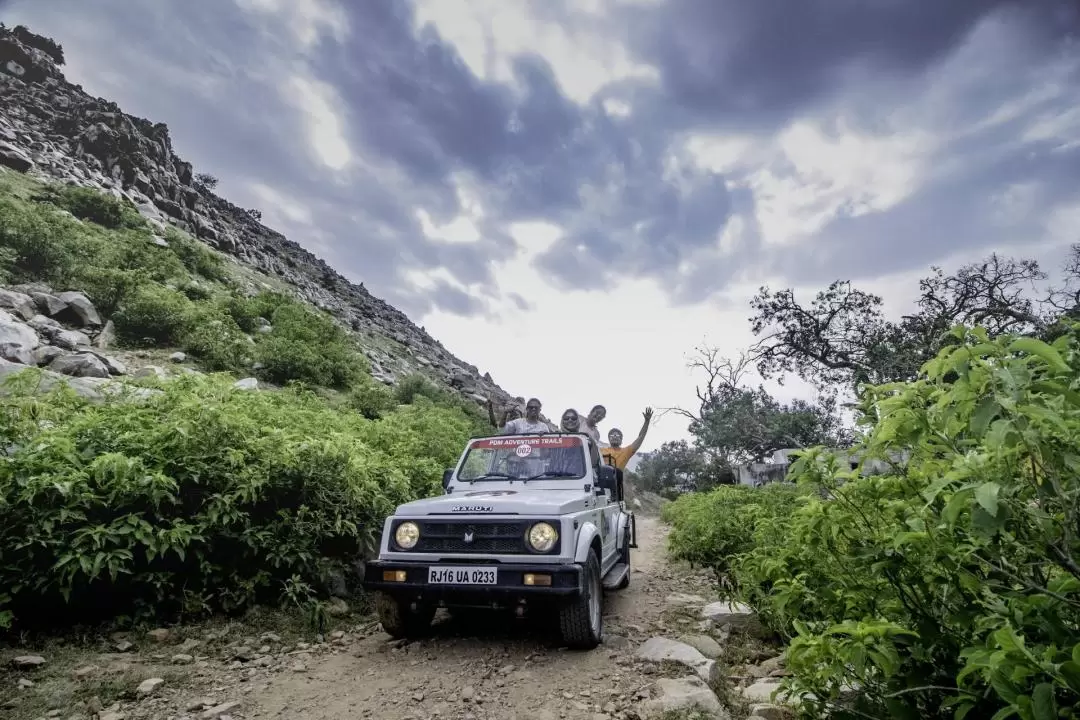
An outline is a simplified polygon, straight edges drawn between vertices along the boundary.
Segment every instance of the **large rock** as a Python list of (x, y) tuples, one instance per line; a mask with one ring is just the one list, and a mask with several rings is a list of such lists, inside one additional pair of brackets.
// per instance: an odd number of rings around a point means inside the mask
[(49, 370), (60, 374), (83, 378), (109, 378), (111, 374), (108, 366), (99, 358), (95, 355), (90, 353), (80, 353), (72, 355), (63, 355), (56, 358), (48, 365)]
[(52, 335), (50, 339), (52, 344), (64, 349), (73, 351), (82, 348), (88, 348), (91, 344), (91, 340), (86, 334), (76, 330), (61, 330)]
[(32, 365), (36, 364), (33, 351), (41, 345), (39, 336), (32, 327), (15, 319), (11, 314), (4, 310), (0, 310), (0, 358), (24, 365)]
[(706, 657), (696, 649), (687, 644), (664, 637), (652, 637), (638, 649), (636, 655), (639, 659), (651, 662), (663, 662), (667, 661), (679, 663), (694, 671), (701, 679), (707, 682), (713, 682), (717, 679), (718, 669), (715, 661)]
[(747, 606), (740, 603), (730, 602), (713, 602), (702, 609), (701, 616), (714, 627), (721, 628), (727, 628), (731, 630), (756, 634), (761, 633), (763, 629), (755, 613)]
[(720, 657), (723, 651), (722, 646), (712, 637), (705, 635), (693, 635), (683, 639), (685, 642), (696, 649), (708, 658), (715, 659)]
[(98, 327), (102, 325), (102, 320), (95, 307), (83, 293), (68, 291), (57, 296), (65, 305), (65, 309), (57, 313), (55, 317), (62, 322), (80, 327)]
[(67, 308), (67, 304), (51, 293), (43, 292), (32, 292), (32, 297), (39, 312), (49, 317), (55, 316), (61, 313)]
[(777, 692), (781, 687), (780, 681), (769, 678), (759, 680), (748, 686), (742, 689), (741, 694), (749, 703), (775, 703), (783, 700), (782, 694)]
[(35, 304), (30, 296), (23, 293), (4, 289), (0, 289), (0, 309), (4, 309), (9, 311), (20, 317), (24, 320), (29, 320), (37, 313)]
[(726, 720), (730, 717), (708, 685), (695, 675), (679, 679), (663, 678), (657, 681), (657, 686), (660, 691), (660, 695), (645, 702), (638, 708), (638, 714), (646, 720), (669, 717), (674, 714), (719, 720)]

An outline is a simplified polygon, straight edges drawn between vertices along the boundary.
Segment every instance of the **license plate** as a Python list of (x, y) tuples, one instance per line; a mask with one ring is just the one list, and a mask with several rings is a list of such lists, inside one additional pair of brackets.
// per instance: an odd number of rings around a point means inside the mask
[(429, 567), (429, 584), (478, 585), (494, 585), (497, 581), (497, 568), (469, 567)]

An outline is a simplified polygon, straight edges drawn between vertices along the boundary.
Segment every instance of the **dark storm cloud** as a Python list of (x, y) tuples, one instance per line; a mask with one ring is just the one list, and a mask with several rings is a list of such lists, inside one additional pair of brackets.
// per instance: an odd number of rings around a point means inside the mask
[[(881, 214), (838, 220), (787, 257), (773, 257), (763, 245), (753, 214), (756, 199), (738, 179), (671, 162), (685, 130), (737, 128), (767, 138), (791, 119), (841, 107), (865, 130), (899, 103), (896, 92), (918, 93), (931, 75), (992, 13), (1013, 12), (1014, 35), (1028, 41), (1007, 46), (1018, 68), (1042, 69), (1076, 18), (1059, 14), (1067, 0), (1027, 0), (1022, 5), (1004, 0), (880, 0), (874, 3), (833, 0), (678, 0), (618, 8), (605, 17), (581, 15), (570, 0), (535, 0), (533, 8), (562, 23), (579, 43), (598, 34), (625, 39), (633, 56), (656, 67), (661, 81), (619, 80), (582, 106), (565, 96), (547, 59), (527, 54), (512, 58), (512, 84), (481, 81), (431, 26), (417, 30), (413, 8), (403, 0), (339, 3), (352, 31), (343, 42), (327, 34), (300, 58), (289, 34), (291, 21), (240, 10), (232, 0), (195, 0), (133, 4), (124, 0), (16, 0), (11, 16), (64, 43), (74, 73), (84, 73), (91, 90), (117, 101), (126, 111), (169, 123), (179, 153), (221, 179), (221, 192), (242, 205), (258, 206), (251, 183), (264, 184), (309, 215), (311, 224), (282, 214), (282, 230), (376, 293), (414, 315), (436, 308), (460, 314), (487, 313), (488, 302), (501, 300), (493, 267), (517, 251), (508, 225), (533, 220), (556, 222), (566, 232), (535, 261), (543, 273), (563, 288), (606, 288), (627, 277), (656, 277), (675, 302), (700, 302), (748, 266), (781, 269), (792, 279), (817, 278), (821, 273), (887, 271), (904, 262), (925, 264), (944, 252), (943, 237), (961, 246), (990, 246), (1001, 235), (966, 219), (985, 206), (985, 197), (1023, 179), (1042, 183), (1041, 209), (1059, 202), (1079, 187), (1067, 157), (1038, 146), (988, 151), (1013, 140), (1023, 123), (968, 137), (942, 153), (961, 168), (916, 192), (902, 206)], [(306, 124), (287, 88), (294, 72), (327, 83), (340, 102), (346, 143), (358, 161), (341, 176), (313, 159)], [(415, 209), (423, 208), (438, 226), (462, 211), (455, 181), (466, 176), (485, 209), (476, 243), (451, 243), (425, 237)], [(1031, 86), (1032, 75), (1017, 72), (974, 87), (948, 111), (972, 123)], [(733, 215), (740, 218), (746, 230), (721, 252), (717, 241)], [(624, 99), (634, 110), (628, 118), (607, 114), (602, 99)], [(454, 279), (415, 285), (408, 279), (442, 268)], [(524, 310), (526, 299), (512, 293), (505, 298)], [(772, 171), (796, 172), (777, 163)]]
[(758, 132), (775, 128), (844, 89), (845, 79), (853, 71), (874, 76), (910, 76), (922, 72), (957, 48), (982, 18), (1006, 9), (1029, 31), (1037, 30), (1054, 39), (1075, 23), (1076, 11), (1070, 0), (884, 0), (876, 2), (852, 2), (845, 0), (753, 0), (670, 0), (626, 10), (627, 37), (641, 59), (657, 67), (661, 75), (660, 95), (685, 115), (683, 119), (698, 125), (743, 129)]

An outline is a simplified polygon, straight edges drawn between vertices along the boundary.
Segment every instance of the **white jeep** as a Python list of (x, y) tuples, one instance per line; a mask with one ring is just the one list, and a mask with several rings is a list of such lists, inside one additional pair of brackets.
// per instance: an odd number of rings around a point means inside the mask
[(563, 643), (575, 649), (594, 649), (602, 640), (602, 591), (626, 588), (630, 578), (630, 549), (635, 546), (635, 522), (622, 497), (621, 473), (602, 462), (598, 446), (585, 434), (550, 433), (473, 438), (454, 467), (443, 474), (444, 495), (403, 504), (385, 521), (378, 559), (366, 563), (363, 586), (374, 593), (383, 629), (393, 637), (416, 637), (428, 631), (437, 607), (447, 607), (452, 612), (465, 608), (510, 609), (518, 615), (557, 617)]

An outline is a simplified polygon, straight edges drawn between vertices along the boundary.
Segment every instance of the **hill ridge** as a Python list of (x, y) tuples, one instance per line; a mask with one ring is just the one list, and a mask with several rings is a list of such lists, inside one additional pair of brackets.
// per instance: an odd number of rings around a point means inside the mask
[(126, 114), (115, 102), (90, 95), (81, 86), (68, 82), (61, 68), (64, 61), (61, 45), (21, 26), (13, 29), (0, 26), (0, 164), (30, 175), (100, 189), (131, 201), (155, 227), (176, 226), (246, 267), (286, 284), (299, 298), (329, 313), (348, 330), (374, 340), (361, 345), (372, 364), (372, 375), (386, 384), (415, 371), (433, 377), (481, 404), (490, 395), (499, 403), (523, 402), (496, 385), (490, 375), (456, 356), (394, 306), (372, 295), (362, 284), (354, 284), (320, 258), (199, 182), (193, 166), (175, 153), (167, 124)]

